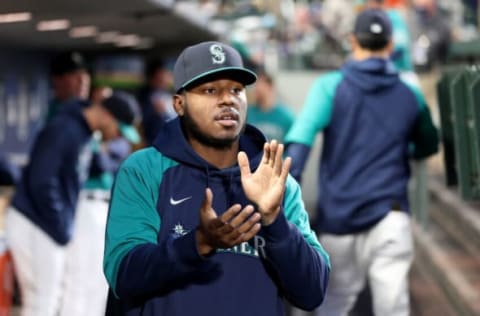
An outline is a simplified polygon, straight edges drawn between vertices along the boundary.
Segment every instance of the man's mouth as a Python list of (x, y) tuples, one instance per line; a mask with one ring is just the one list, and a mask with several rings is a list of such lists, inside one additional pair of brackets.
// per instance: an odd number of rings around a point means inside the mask
[(230, 127), (235, 125), (238, 124), (239, 118), (239, 114), (237, 110), (233, 109), (229, 109), (228, 111), (224, 111), (219, 114), (215, 116), (215, 120), (220, 124), (226, 127)]

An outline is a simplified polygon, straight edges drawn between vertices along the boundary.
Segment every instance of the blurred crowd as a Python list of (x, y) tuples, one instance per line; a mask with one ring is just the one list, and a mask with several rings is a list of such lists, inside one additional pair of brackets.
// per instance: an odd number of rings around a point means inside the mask
[[(177, 5), (183, 13), (195, 8), (214, 31), (219, 31), (228, 41), (240, 41), (248, 47), (254, 60), (269, 64), (272, 58), (276, 58), (283, 68), (333, 68), (339, 66), (350, 50), (348, 38), (356, 14), (364, 8), (369, 1), (361, 0), (314, 0), (312, 1), (278, 1), (273, 4), (266, 1), (185, 1)], [(467, 2), (459, 0), (448, 1), (444, 0), (393, 0), (385, 2), (385, 7), (392, 11), (397, 11), (409, 31), (408, 45), (412, 48), (412, 64), (420, 71), (431, 69), (434, 65), (446, 63), (449, 43), (453, 41), (466, 41), (477, 37), (476, 20), (477, 5), (475, 1)], [(273, 44), (279, 50), (272, 55), (271, 48)]]

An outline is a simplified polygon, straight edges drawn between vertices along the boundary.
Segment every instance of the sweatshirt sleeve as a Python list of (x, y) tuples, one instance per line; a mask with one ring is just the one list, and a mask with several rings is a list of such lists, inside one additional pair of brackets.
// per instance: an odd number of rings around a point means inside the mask
[(311, 147), (317, 134), (327, 127), (331, 119), (333, 107), (333, 101), (336, 88), (342, 77), (341, 72), (333, 72), (319, 77), (313, 84), (309, 90), (301, 111), (286, 136), (285, 141), (286, 144), (293, 143), (298, 143)]
[(298, 143), (293, 143), (288, 145), (287, 150), (287, 156), (291, 157), (292, 161), (291, 167), (290, 169), (290, 173), (295, 179), (300, 184), (302, 179), (302, 174), (308, 159), (311, 149), (311, 147)]
[(322, 303), (326, 291), (330, 270), (330, 263), (328, 255), (319, 243), (315, 233), (310, 229), (309, 219), (302, 200), (300, 187), (293, 177), (288, 177), (283, 211), (271, 225), (262, 228), (260, 235), (265, 239), (265, 259), (272, 268), (283, 292), (287, 299), (294, 305), (305, 310), (312, 310)]
[[(119, 298), (130, 298), (148, 295), (154, 292), (173, 290), (172, 284), (180, 284), (192, 274), (200, 269), (208, 269), (211, 262), (199, 255), (196, 246), (194, 231), (177, 238), (172, 237), (162, 243), (158, 243), (161, 219), (156, 208), (162, 171), (166, 169), (165, 162), (156, 150), (150, 149), (138, 152), (129, 157), (121, 167), (117, 175), (114, 185), (107, 223), (104, 260), (104, 272), (110, 286)], [(159, 157), (156, 161), (152, 158), (153, 152)], [(160, 170), (152, 174), (151, 170)]]
[(285, 138), (285, 144), (287, 144), (287, 155), (292, 157), (291, 173), (297, 181), (301, 182), (301, 175), (308, 158), (311, 148), (315, 140), (316, 135), (329, 125), (332, 115), (335, 91), (338, 84), (342, 78), (341, 72), (333, 72), (328, 74), (321, 76), (314, 82), (309, 91), (301, 111)]
[[(58, 222), (57, 214), (62, 213), (69, 204), (62, 188), (65, 184), (61, 182), (58, 175), (61, 171), (64, 161), (76, 160), (78, 158), (73, 156), (75, 143), (67, 132), (62, 127), (62, 132), (59, 131), (55, 124), (49, 124), (41, 131), (37, 137), (30, 156), (32, 157), (28, 167), (28, 172), (25, 173), (25, 180), (29, 195), (34, 206), (42, 214), (46, 216), (51, 215), (51, 217), (45, 220)], [(70, 232), (66, 231), (60, 232), (54, 237), (59, 243), (63, 244), (67, 243), (70, 238)], [(64, 223), (58, 223), (58, 227), (64, 227)], [(75, 178), (70, 181), (79, 181)]]

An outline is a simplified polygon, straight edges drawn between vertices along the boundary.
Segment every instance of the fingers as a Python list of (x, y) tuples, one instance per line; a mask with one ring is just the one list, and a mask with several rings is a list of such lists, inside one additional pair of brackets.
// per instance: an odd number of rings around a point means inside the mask
[(245, 242), (251, 239), (259, 232), (261, 228), (261, 224), (259, 223), (255, 223), (246, 230), (246, 232), (239, 236), (239, 238), (234, 242), (239, 243)]
[(282, 169), (281, 176), (280, 176), (283, 183), (285, 183), (287, 178), (289, 174), (289, 172), (291, 165), (291, 161), (292, 161), (291, 157), (287, 157), (284, 162), (283, 165)]
[(205, 193), (205, 198), (202, 205), (202, 211), (207, 211), (212, 208), (213, 193), (212, 192), (210, 188), (206, 188)]
[(264, 151), (262, 162), (268, 164), (273, 165), (274, 162), (277, 156), (277, 152), (279, 144), (276, 140), (273, 140), (269, 142), (265, 142), (263, 151)]
[(277, 147), (275, 158), (276, 156), (276, 158), (273, 165), (274, 169), (274, 173), (280, 175), (282, 171), (283, 158), (284, 146), (283, 144), (279, 144)]
[(258, 233), (261, 227), (261, 225), (260, 223), (256, 223), (251, 226), (249, 226), (249, 228), (246, 232), (241, 234), (239, 233), (236, 238), (232, 240), (233, 245), (237, 245), (250, 240), (251, 239)]
[(277, 157), (277, 152), (278, 144), (276, 140), (272, 140), (270, 143), (270, 150), (269, 165), (273, 167), (275, 164), (275, 160), (276, 160), (278, 156)]
[[(249, 205), (239, 211), (239, 205), (234, 205), (221, 216), (221, 221), (224, 225), (217, 228), (216, 233), (226, 242), (226, 246), (230, 247), (251, 239), (261, 228), (260, 222), (261, 218), (260, 214), (254, 213), (254, 209), (252, 205)], [(227, 222), (226, 219), (230, 219)]]
[(239, 214), (234, 218), (230, 221), (230, 225), (235, 228), (239, 227), (243, 222), (251, 216), (254, 211), (254, 210), (253, 206), (249, 205), (245, 207), (240, 214)]
[[(261, 227), (260, 221), (261, 217), (259, 213), (250, 214), (254, 211), (252, 206), (248, 206), (233, 220), (239, 223), (241, 223), (229, 234), (228, 238), (230, 238), (232, 244), (235, 245), (249, 240), (255, 236), (259, 231)], [(233, 221), (229, 224), (232, 226), (234, 225)]]
[[(261, 217), (259, 213), (255, 213), (249, 218), (240, 225), (237, 229), (237, 231), (241, 234), (248, 234), (252, 233), (252, 229), (256, 230), (255, 229), (254, 226), (258, 225), (260, 226), (259, 220), (260, 222), (261, 218)], [(247, 240), (250, 239), (249, 237)], [(253, 237), (253, 236), (254, 235), (250, 236)]]
[[(220, 217), (222, 222), (226, 224), (225, 226), (229, 226), (233, 229), (226, 229), (222, 231), (227, 233), (235, 229), (239, 229), (245, 222), (249, 221), (254, 224), (260, 220), (261, 216), (257, 213), (253, 214), (254, 212), (254, 208), (251, 204), (242, 209), (240, 205), (236, 204), (229, 209)], [(245, 233), (245, 227), (242, 227), (241, 233)]]
[(270, 145), (267, 141), (264, 145), (263, 151), (264, 151), (261, 163), (263, 164), (267, 164), (269, 163), (270, 155)]
[(202, 204), (202, 206), (200, 210), (200, 217), (205, 220), (216, 218), (217, 216), (215, 212), (212, 207), (213, 195), (213, 194), (210, 188), (207, 188), (205, 192), (205, 198)]
[(222, 222), (227, 223), (231, 222), (232, 220), (242, 209), (240, 204), (236, 204), (231, 207), (223, 214), (222, 214), (220, 218)]
[(266, 143), (264, 147), (264, 154), (262, 162), (269, 165), (274, 169), (274, 173), (278, 175), (282, 174), (284, 165), (283, 164), (284, 144), (279, 144), (276, 140), (272, 140), (270, 143)]
[(240, 170), (240, 172), (242, 177), (249, 176), (251, 173), (249, 161), (247, 156), (245, 152), (241, 151), (242, 152), (239, 152), (237, 156), (237, 160)]

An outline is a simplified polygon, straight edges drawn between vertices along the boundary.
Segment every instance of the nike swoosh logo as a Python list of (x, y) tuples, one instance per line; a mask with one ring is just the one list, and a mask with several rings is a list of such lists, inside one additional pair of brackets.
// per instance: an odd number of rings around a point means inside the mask
[(192, 198), (192, 196), (191, 196), (178, 200), (174, 200), (172, 196), (170, 199), (170, 204), (173, 205), (177, 205), (182, 203)]

